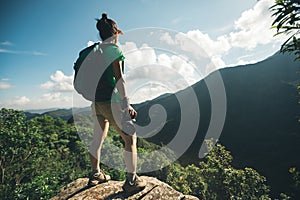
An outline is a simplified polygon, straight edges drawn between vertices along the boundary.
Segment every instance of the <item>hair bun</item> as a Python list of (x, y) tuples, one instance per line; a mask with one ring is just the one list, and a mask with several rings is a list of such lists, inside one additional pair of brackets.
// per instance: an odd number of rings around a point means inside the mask
[(107, 13), (102, 13), (102, 19), (107, 19)]

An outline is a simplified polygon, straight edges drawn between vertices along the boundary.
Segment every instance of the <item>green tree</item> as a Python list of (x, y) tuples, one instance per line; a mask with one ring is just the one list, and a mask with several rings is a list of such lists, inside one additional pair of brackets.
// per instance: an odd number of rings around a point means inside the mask
[(273, 13), (273, 14), (276, 18), (273, 22), (272, 26), (277, 29), (277, 35), (283, 34), (290, 35), (290, 36), (284, 43), (281, 48), (281, 52), (288, 52), (292, 53), (292, 52), (296, 55), (296, 59), (300, 60), (300, 40), (299, 36), (300, 30), (300, 0), (276, 0), (274, 5), (270, 8)]
[[(1, 179), (0, 191), (2, 196), (7, 197), (5, 199), (24, 198), (22, 193), (28, 185), (30, 183), (34, 182), (35, 178), (39, 176), (42, 170), (36, 167), (36, 165), (44, 167), (47, 163), (47, 159), (44, 155), (50, 155), (50, 153), (46, 143), (42, 141), (42, 136), (39, 132), (39, 130), (35, 123), (31, 121), (27, 121), (24, 113), (20, 111), (16, 111), (11, 109), (1, 109), (0, 114), (0, 157)], [(25, 182), (27, 186), (22, 187)]]
[(187, 194), (191, 194), (197, 196), (201, 199), (208, 200), (237, 199), (269, 199), (269, 188), (266, 184), (266, 179), (253, 169), (249, 168), (241, 169), (237, 169), (232, 166), (233, 157), (231, 156), (230, 152), (226, 150), (224, 146), (218, 144), (215, 146), (208, 142), (208, 146), (211, 150), (201, 162), (197, 165), (194, 164), (183, 167), (176, 163), (168, 167), (168, 178), (165, 180), (176, 189)]
[(57, 191), (63, 186), (79, 177), (85, 176), (88, 172), (89, 167), (88, 156), (86, 148), (81, 141), (74, 126), (68, 124), (62, 119), (57, 119), (47, 116), (38, 117), (27, 121), (25, 114), (21, 111), (4, 108), (0, 110), (0, 171), (0, 197), (7, 199), (48, 199), (56, 194)]
[(290, 195), (294, 197), (296, 196), (299, 196), (300, 194), (300, 171), (296, 169), (298, 168), (295, 167), (293, 167), (289, 169), (289, 172), (292, 176), (292, 178), (294, 182), (292, 186), (293, 190), (293, 194)]

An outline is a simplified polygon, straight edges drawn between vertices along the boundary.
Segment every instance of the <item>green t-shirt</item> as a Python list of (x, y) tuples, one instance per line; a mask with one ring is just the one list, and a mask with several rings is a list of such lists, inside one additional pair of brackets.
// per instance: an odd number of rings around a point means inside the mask
[(102, 86), (98, 86), (96, 94), (96, 101), (99, 102), (120, 102), (120, 97), (116, 87), (116, 79), (115, 81), (113, 70), (112, 63), (117, 60), (123, 61), (125, 60), (125, 56), (123, 54), (121, 50), (118, 46), (110, 44), (101, 44), (101, 50), (103, 50), (103, 53), (105, 66), (101, 66), (106, 68), (106, 69), (101, 77), (100, 81)]

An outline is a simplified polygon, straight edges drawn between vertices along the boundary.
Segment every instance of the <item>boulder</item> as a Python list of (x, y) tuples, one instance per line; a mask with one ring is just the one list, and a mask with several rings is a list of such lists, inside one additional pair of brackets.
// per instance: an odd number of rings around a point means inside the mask
[(154, 199), (163, 199), (170, 200), (175, 199), (196, 200), (199, 198), (189, 195), (185, 195), (177, 191), (167, 184), (155, 178), (146, 176), (142, 176), (143, 179), (147, 181), (147, 185), (145, 189), (137, 193), (129, 195), (124, 193), (122, 189), (123, 181), (110, 181), (91, 187), (87, 186), (88, 178), (80, 178), (71, 183), (66, 186), (54, 197), (50, 200), (63, 200), (67, 199), (72, 200), (78, 199), (93, 200), (117, 200), (126, 199), (130, 200), (137, 199), (147, 200)]

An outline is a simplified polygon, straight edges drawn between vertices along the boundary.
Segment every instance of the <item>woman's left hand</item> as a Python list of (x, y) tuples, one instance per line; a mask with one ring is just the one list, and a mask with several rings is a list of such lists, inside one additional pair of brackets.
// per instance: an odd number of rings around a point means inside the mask
[(132, 119), (135, 119), (137, 117), (137, 113), (134, 108), (131, 107), (133, 106), (129, 106), (128, 111), (129, 109), (129, 114)]

